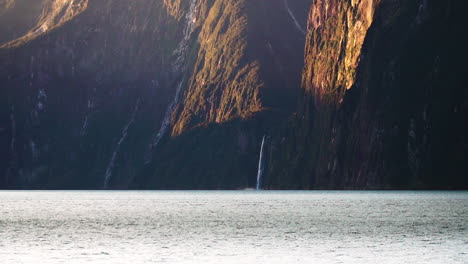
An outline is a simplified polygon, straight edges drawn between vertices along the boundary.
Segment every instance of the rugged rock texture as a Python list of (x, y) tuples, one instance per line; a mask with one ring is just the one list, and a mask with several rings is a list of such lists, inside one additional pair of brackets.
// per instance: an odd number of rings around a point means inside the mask
[(180, 105), (179, 113), (172, 135), (177, 135), (189, 128), (208, 123), (222, 123), (238, 118), (246, 119), (266, 108), (273, 107), (282, 109), (293, 106), (299, 68), (302, 53), (293, 50), (300, 47), (301, 32), (283, 32), (292, 28), (283, 25), (292, 25), (290, 17), (286, 16), (284, 5), (279, 1), (235, 1), (225, 0), (215, 2), (208, 15), (198, 38), (200, 47), (195, 65), (196, 72), (192, 77), (184, 100)]
[[(42, 1), (14, 0), (0, 0), (0, 26), (0, 46), (1, 46), (20, 37), (24, 35), (32, 28), (36, 25), (39, 20), (42, 10)], [(19, 17), (18, 14), (23, 14)]]
[(340, 102), (344, 92), (354, 84), (356, 70), (362, 46), (368, 30), (373, 20), (374, 12), (380, 1), (373, 0), (355, 1), (317, 1), (313, 4), (309, 18), (309, 28), (310, 30), (306, 44), (306, 65), (303, 77), (303, 85), (309, 94), (314, 97), (316, 105), (325, 104), (332, 104)]
[[(17, 16), (21, 11), (16, 9), (21, 8), (16, 5), (21, 6), (26, 9), (25, 14), (26, 17), (19, 17), (18, 20), (30, 20), (29, 16), (34, 17), (38, 10), (38, 7), (41, 3), (41, 15), (39, 16), (37, 24), (22, 36), (3, 45), (2, 47), (15, 47), (27, 42), (58, 27), (59, 27), (85, 10), (88, 4), (88, 0), (76, 0), (72, 1), (68, 0), (60, 0), (36, 1), (32, 3), (29, 1), (21, 1), (16, 2), (13, 0), (8, 0), (4, 6), (6, 12), (10, 13), (12, 15)], [(15, 26), (14, 21), (4, 21), (11, 25)], [(28, 9), (32, 11), (27, 12)], [(8, 17), (7, 15), (2, 17)], [(30, 7), (32, 4), (33, 8)]]
[(190, 76), (185, 76), (179, 81), (188, 83), (184, 93), (175, 105), (171, 120), (171, 131), (172, 139), (164, 146), (156, 146), (152, 165), (147, 167), (138, 182), (140, 187), (173, 188), (243, 188), (255, 186), (255, 175), (261, 140), (263, 134), (275, 129), (293, 111), (300, 80), (300, 73), (303, 63), (303, 42), (305, 38), (295, 22), (301, 21), (305, 22), (310, 1), (295, 1), (294, 5), (288, 5), (289, 1), (241, 1), (219, 0), (213, 2), (202, 23), (197, 38), (197, 46), (191, 55), (193, 59), (193, 70)]
[(0, 0), (0, 188), (209, 189), (233, 189), (255, 187), (260, 148), (263, 139), (264, 187), (274, 189), (468, 188), (468, 116), (467, 71), (466, 2), (461, 0), (149, 0), (130, 1), (109, 0)]
[[(172, 95), (171, 72), (165, 71), (172, 57), (173, 44), (182, 38), (182, 27), (176, 19), (168, 14), (160, 1), (146, 1), (139, 4), (131, 4), (118, 1), (94, 1), (87, 5), (85, 10), (67, 22), (31, 39), (25, 35), (17, 45), (9, 45), (1, 50), (2, 136), (2, 143), (10, 147), (1, 149), (6, 160), (2, 164), (4, 186), (18, 188), (101, 188), (107, 170), (116, 167), (125, 171), (128, 182), (134, 175), (129, 169), (143, 153), (151, 138), (152, 132), (163, 117), (168, 97)], [(46, 1), (41, 16), (31, 32), (43, 23), (43, 18), (58, 12), (63, 6)], [(47, 9), (51, 6), (58, 9)]]
[(317, 1), (313, 3), (309, 19), (309, 31), (306, 43), (306, 62), (303, 79), (304, 97), (300, 104), (297, 116), (290, 122), (294, 129), (285, 131), (278, 139), (272, 150), (274, 156), (270, 162), (269, 185), (273, 188), (386, 188), (468, 188), (468, 162), (466, 154), (468, 149), (468, 119), (467, 68), (464, 62), (467, 58), (467, 53), (463, 47), (467, 46), (466, 29), (467, 24), (463, 12), (466, 4), (462, 1), (394, 1), (390, 0), (374, 1)]
[(261, 138), (268, 129), (274, 129), (294, 108), (303, 62), (303, 45), (305, 37), (299, 28), (304, 28), (311, 1), (265, 1), (196, 0), (133, 1), (104, 0), (100, 1), (54, 0), (35, 1), (29, 8), (24, 0), (0, 2), (0, 20), (9, 22), (1, 25), (0, 74), (1, 98), (0, 115), (1, 173), (0, 188), (243, 188), (255, 185), (256, 167)]

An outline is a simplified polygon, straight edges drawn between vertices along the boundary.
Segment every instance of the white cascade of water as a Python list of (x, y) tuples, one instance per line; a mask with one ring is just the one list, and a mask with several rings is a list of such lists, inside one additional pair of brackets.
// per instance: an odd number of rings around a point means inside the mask
[(289, 7), (289, 2), (288, 0), (284, 0), (285, 6), (290, 16), (296, 27), (301, 33), (305, 35), (306, 33), (304, 29), (303, 29), (298, 21), (295, 16), (291, 9)]
[(14, 113), (14, 109), (13, 106), (10, 115), (10, 116), (12, 135), (10, 143), (10, 150), (12, 157), (15, 153), (16, 135), (16, 121)]
[(259, 159), (258, 170), (257, 175), (256, 190), (261, 190), (262, 180), (263, 180), (264, 166), (264, 148), (265, 140), (265, 136), (264, 134), (262, 141), (260, 150)]
[(197, 4), (197, 0), (191, 0), (189, 9), (185, 17), (184, 35), (182, 39), (179, 43), (176, 49), (173, 54), (177, 57), (172, 65), (172, 70), (176, 73), (180, 73), (185, 60), (185, 54), (187, 50), (190, 38), (195, 28), (196, 22), (196, 16), (195, 18)]
[[(184, 64), (190, 38), (195, 28), (196, 22), (195, 13), (196, 15), (197, 0), (191, 0), (190, 6), (185, 18), (184, 36), (174, 52), (175, 60), (172, 66), (172, 72), (176, 75), (183, 75), (184, 69)], [(145, 158), (145, 164), (151, 163), (153, 149), (158, 145), (160, 141), (167, 132), (170, 126), (170, 120), (175, 108), (179, 101), (184, 82), (184, 78), (180, 78), (180, 80), (177, 86), (174, 98), (168, 106), (165, 113), (161, 126), (157, 133), (153, 137), (149, 150)]]
[(157, 146), (159, 142), (166, 133), (170, 125), (170, 119), (179, 99), (183, 84), (182, 80), (178, 86), (176, 90), (176, 93), (174, 99), (169, 105), (167, 109), (163, 120), (160, 128), (158, 132), (154, 138), (153, 139), (152, 143), (152, 147), (156, 147)]
[(127, 123), (122, 131), (121, 136), (114, 150), (108, 165), (105, 173), (105, 177), (103, 187), (105, 189), (107, 189), (111, 178), (116, 159), (122, 143), (124, 142), (127, 136), (128, 132), (128, 130), (133, 123), (135, 119), (137, 111), (138, 111), (140, 103), (140, 100), (138, 100), (133, 111), (130, 119), (128, 123)]

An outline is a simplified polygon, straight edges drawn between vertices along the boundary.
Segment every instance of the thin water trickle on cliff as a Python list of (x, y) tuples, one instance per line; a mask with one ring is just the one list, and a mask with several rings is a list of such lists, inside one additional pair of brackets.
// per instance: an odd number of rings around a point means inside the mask
[(290, 8), (289, 6), (289, 2), (288, 0), (284, 0), (284, 3), (288, 13), (296, 27), (301, 33), (305, 35), (306, 33), (305, 31), (300, 24), (295, 16), (293, 12)]
[(135, 120), (136, 114), (138, 111), (140, 103), (139, 99), (135, 106), (129, 121), (128, 122), (125, 126), (122, 131), (121, 136), (114, 150), (106, 170), (103, 186), (104, 189), (107, 189), (109, 186), (109, 184), (115, 164), (116, 159), (118, 154), (120, 150), (121, 145), (125, 140), (128, 134), (128, 130)]
[(172, 71), (174, 75), (179, 76), (179, 80), (177, 85), (175, 94), (173, 99), (170, 103), (167, 108), (162, 122), (159, 131), (154, 135), (151, 143), (150, 148), (145, 158), (145, 162), (146, 164), (150, 163), (153, 154), (154, 148), (156, 148), (160, 141), (167, 132), (170, 127), (171, 118), (176, 106), (180, 100), (181, 95), (183, 87), (185, 81), (183, 76), (185, 68), (186, 68), (184, 64), (189, 44), (190, 38), (194, 30), (196, 23), (195, 12), (196, 14), (197, 0), (191, 0), (189, 9), (185, 17), (184, 35), (177, 48), (174, 52), (175, 60), (172, 66)]

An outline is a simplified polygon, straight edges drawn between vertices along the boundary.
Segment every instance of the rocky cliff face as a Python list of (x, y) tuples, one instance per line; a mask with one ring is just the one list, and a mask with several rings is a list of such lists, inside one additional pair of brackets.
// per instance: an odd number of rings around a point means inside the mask
[[(3, 48), (18, 46), (29, 41), (58, 27), (59, 27), (79, 14), (87, 8), (88, 2), (87, 0), (76, 0), (72, 1), (68, 0), (62, 0), (34, 1), (34, 2), (22, 0), (17, 1), (13, 0), (5, 0), (2, 8), (6, 14), (2, 15), (4, 22), (11, 25), (6, 27), (6, 30), (20, 32), (23, 30), (13, 29), (17, 26), (14, 19), (18, 20), (18, 24), (22, 24), (27, 21), (26, 25), (31, 25), (31, 21), (37, 23), (33, 26), (27, 27), (28, 31), (21, 36), (4, 44)], [(4, 36), (8, 36), (7, 32)]]
[(6, 188), (243, 188), (254, 185), (258, 150), (263, 133), (277, 126), (294, 108), (303, 62), (304, 29), (310, 1), (247, 1), (207, 0), (199, 1), (177, 0), (124, 2), (113, 0), (94, 1), (58, 0), (31, 1), (18, 0), (0, 2), (0, 20), (9, 22), (1, 25), (0, 74), (1, 95), (0, 124), (2, 161), (0, 187)]
[(0, 188), (85, 188), (124, 189), (128, 188), (189, 189), (235, 189), (255, 186), (259, 156), (262, 151), (263, 188), (313, 189), (326, 188), (349, 189), (404, 188), (467, 188), (468, 116), (467, 69), (465, 1), (457, 0), (162, 0), (121, 1), (117, 0), (0, 0)]
[[(141, 178), (136, 181), (142, 186), (155, 186), (159, 188), (243, 188), (255, 186), (255, 179), (261, 139), (265, 133), (276, 128), (293, 111), (300, 80), (300, 73), (303, 63), (303, 43), (305, 36), (298, 28), (304, 27), (310, 1), (295, 1), (294, 5), (286, 1), (240, 1), (221, 0), (212, 2), (203, 19), (197, 35), (196, 46), (191, 54), (192, 63), (189, 74), (178, 81), (185, 88), (183, 96), (175, 100), (170, 122), (170, 131), (166, 132), (172, 138), (163, 146), (157, 144), (153, 148), (152, 164), (147, 166)], [(157, 143), (164, 130), (162, 126), (156, 137)]]
[[(189, 128), (208, 123), (223, 123), (237, 118), (246, 119), (266, 108), (276, 108), (280, 109), (291, 108), (294, 104), (297, 81), (303, 53), (293, 49), (301, 49), (302, 32), (294, 30), (294, 17), (289, 17), (287, 1), (232, 1), (226, 0), (215, 2), (208, 15), (199, 35), (198, 40), (200, 47), (194, 67), (197, 70), (191, 79), (184, 101), (180, 104), (173, 135), (177, 135)], [(300, 7), (305, 8), (307, 1), (302, 1)]]
[(468, 43), (464, 33), (467, 24), (463, 17), (464, 1), (322, 1), (316, 0), (313, 4), (309, 17), (306, 47), (306, 63), (303, 78), (304, 95), (299, 107), (297, 116), (290, 122), (294, 129), (285, 131), (277, 141), (270, 171), (270, 186), (287, 188), (466, 188), (468, 171), (466, 152), (468, 148), (467, 139), (468, 96), (465, 87), (467, 70), (463, 62), (468, 57), (463, 47)]
[[(2, 163), (4, 185), (8, 187), (89, 188), (101, 188), (107, 171), (113, 172), (114, 167), (122, 169), (130, 167), (148, 144), (153, 130), (161, 120), (169, 97), (172, 93), (171, 81), (173, 73), (165, 71), (173, 57), (173, 45), (182, 38), (182, 23), (167, 13), (163, 4), (157, 1), (149, 1), (139, 4), (130, 4), (119, 1), (94, 1), (85, 5), (83, 10), (72, 18), (66, 14), (77, 1), (44, 1), (37, 22), (22, 36), (3, 47), (1, 51), (2, 123), (2, 140), (9, 148), (2, 148), (7, 162)], [(52, 27), (33, 38), (28, 37), (45, 23)], [(55, 24), (50, 24), (45, 18), (54, 18)], [(70, 17), (69, 21), (62, 21), (62, 17)], [(133, 177), (131, 172), (126, 180)]]
[[(42, 8), (42, 1), (33, 1), (7, 0), (0, 0), (0, 22), (2, 26), (0, 28), (0, 46), (5, 44), (24, 35), (32, 28), (36, 25), (38, 21), (41, 14)], [(23, 14), (20, 16), (16, 15), (19, 13)]]

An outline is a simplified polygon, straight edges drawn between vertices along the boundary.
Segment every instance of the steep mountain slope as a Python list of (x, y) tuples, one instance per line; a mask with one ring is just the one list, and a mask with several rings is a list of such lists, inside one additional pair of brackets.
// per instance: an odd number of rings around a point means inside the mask
[(148, 166), (136, 182), (141, 187), (172, 188), (243, 188), (255, 185), (255, 175), (260, 145), (263, 134), (275, 129), (293, 110), (300, 78), (300, 70), (303, 64), (303, 43), (305, 36), (295, 28), (294, 18), (306, 22), (306, 13), (295, 10), (308, 10), (309, 1), (296, 1), (294, 8), (297, 15), (291, 16), (293, 7), (287, 6), (284, 1), (240, 1), (220, 0), (213, 3), (200, 29), (197, 41), (197, 50), (193, 54), (193, 70), (191, 76), (184, 76), (180, 83), (187, 81), (187, 87), (184, 94), (177, 103), (171, 116), (172, 138), (165, 146), (155, 146), (152, 164)]
[(309, 19), (309, 29), (306, 45), (306, 62), (303, 79), (304, 97), (300, 104), (297, 117), (291, 123), (295, 128), (282, 134), (283, 140), (275, 145), (275, 156), (270, 162), (269, 185), (275, 188), (398, 188), (467, 188), (468, 162), (466, 155), (468, 148), (468, 96), (466, 88), (467, 69), (464, 63), (468, 57), (464, 48), (467, 44), (466, 31), (467, 25), (463, 12), (466, 4), (462, 1), (385, 1), (317, 1), (313, 3)]
[(302, 53), (293, 50), (300, 47), (301, 33), (286, 34), (283, 30), (291, 28), (290, 17), (285, 16), (285, 9), (280, 2), (273, 3), (266, 1), (226, 1), (215, 2), (201, 30), (199, 37), (200, 48), (195, 65), (195, 69), (199, 69), (192, 78), (184, 101), (181, 105), (180, 114), (177, 119), (173, 134), (178, 134), (188, 127), (192, 127), (204, 123), (221, 123), (237, 118), (246, 118), (266, 107), (291, 108), (293, 101), (300, 63)]
[[(17, 46), (9, 46), (1, 51), (2, 97), (2, 128), (2, 144), (10, 146), (2, 149), (6, 158), (2, 165), (6, 172), (2, 178), (7, 186), (35, 188), (39, 186), (54, 188), (101, 186), (107, 167), (113, 167), (111, 158), (116, 149), (115, 145), (122, 139), (123, 131), (138, 103), (139, 107), (135, 118), (146, 118), (146, 122), (133, 123), (129, 132), (143, 130), (140, 141), (124, 137), (123, 144), (140, 144), (140, 149), (148, 144), (154, 124), (160, 121), (166, 105), (166, 97), (172, 93), (171, 87), (163, 85), (171, 80), (170, 73), (161, 71), (172, 57), (172, 44), (182, 37), (182, 33), (178, 33), (179, 22), (167, 13), (162, 3), (151, 1), (139, 4), (130, 4), (117, 1), (97, 1), (89, 4), (84, 12), (53, 30)], [(144, 151), (132, 147), (127, 155), (132, 156)]]
[(236, 189), (256, 186), (260, 156), (263, 188), (278, 189), (468, 188), (468, 119), (467, 68), (465, 2), (460, 0), (163, 0), (121, 1), (117, 0), (0, 0), (0, 176), (0, 188), (187, 189)]
[[(243, 1), (211, 0), (193, 1), (175, 0), (153, 1), (147, 0), (130, 2), (113, 0), (94, 1), (46, 0), (29, 11), (32, 18), (24, 17), (24, 1), (18, 0), (2, 6), (0, 17), (23, 17), (24, 26), (4, 39), (5, 44), (0, 50), (1, 103), (0, 116), (1, 172), (0, 188), (243, 188), (254, 184), (259, 145), (266, 128), (272, 129), (293, 110), (302, 66), (304, 36), (298, 28), (305, 26), (310, 1)], [(8, 31), (8, 26), (1, 26), (2, 33)], [(237, 168), (229, 174), (224, 173), (229, 168)]]
[[(20, 37), (24, 35), (37, 24), (41, 15), (42, 9), (42, 1), (14, 0), (1, 0), (0, 3), (0, 25), (0, 46), (1, 46)], [(18, 14), (23, 14), (19, 17)]]
[[(36, 14), (40, 3), (42, 3), (41, 7), (42, 9), (41, 15), (39, 16), (37, 24), (22, 36), (5, 44), (4, 47), (11, 47), (18, 46), (62, 25), (86, 9), (88, 2), (87, 0), (60, 0), (36, 1), (32, 3), (32, 8), (30, 7), (31, 1), (21, 1), (15, 2), (15, 0), (11, 0), (5, 4), (6, 13), (7, 12), (12, 15), (20, 13), (21, 15), (18, 20), (22, 21), (29, 20), (28, 16)], [(22, 6), (23, 10), (15, 10), (16, 5)], [(14, 21), (6, 21), (12, 25), (15, 26)], [(8, 15), (1, 16), (8, 19)]]

